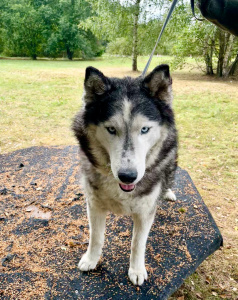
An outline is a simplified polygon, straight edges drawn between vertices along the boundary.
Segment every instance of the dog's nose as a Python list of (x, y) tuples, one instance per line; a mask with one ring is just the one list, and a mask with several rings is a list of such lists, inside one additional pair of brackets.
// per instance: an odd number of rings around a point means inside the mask
[(126, 170), (119, 170), (118, 174), (118, 178), (124, 183), (133, 183), (136, 179), (138, 174), (136, 170), (130, 169)]

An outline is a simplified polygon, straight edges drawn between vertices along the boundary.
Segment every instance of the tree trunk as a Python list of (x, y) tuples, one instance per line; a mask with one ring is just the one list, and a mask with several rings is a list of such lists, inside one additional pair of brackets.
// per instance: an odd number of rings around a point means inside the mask
[(133, 44), (132, 61), (132, 70), (134, 71), (138, 71), (137, 67), (137, 63), (138, 49), (137, 51), (138, 43), (138, 21), (140, 9), (140, 1), (142, 0), (136, 0), (134, 16), (134, 20), (133, 35)]
[(203, 55), (206, 67), (206, 75), (212, 76), (213, 74), (214, 76), (213, 65), (213, 54), (215, 46), (215, 37), (210, 34), (207, 34), (204, 39)]
[(210, 56), (207, 52), (205, 56), (206, 70), (206, 75), (207, 75), (211, 76), (214, 75), (212, 63), (212, 56)]
[(227, 73), (226, 72), (226, 77), (231, 76), (233, 76), (238, 69), (238, 52), (237, 55), (234, 61), (230, 67)]
[(37, 60), (37, 55), (36, 54), (32, 54), (32, 58), (33, 60)]
[(66, 48), (67, 52), (67, 56), (69, 60), (72, 60), (73, 58), (73, 53), (74, 55), (73, 51), (71, 51), (68, 47)]
[(218, 77), (222, 77), (224, 73), (224, 62), (226, 50), (227, 45), (226, 42), (226, 34), (223, 30), (219, 29), (218, 28), (219, 45), (218, 61), (217, 68), (217, 75)]
[(223, 73), (227, 74), (229, 66), (229, 63), (231, 58), (233, 45), (234, 43), (234, 36), (228, 33), (227, 32), (226, 50), (224, 58), (224, 68), (225, 72)]
[(214, 75), (213, 66), (213, 54), (215, 43), (214, 39), (213, 41), (212, 39), (211, 43), (206, 50), (205, 55), (206, 71), (206, 75), (212, 76)]

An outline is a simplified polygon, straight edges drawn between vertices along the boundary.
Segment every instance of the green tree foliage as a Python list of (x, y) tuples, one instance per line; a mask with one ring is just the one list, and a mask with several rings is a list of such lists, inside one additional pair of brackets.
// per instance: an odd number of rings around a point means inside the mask
[(25, 1), (20, 4), (16, 3), (12, 3), (10, 7), (8, 6), (4, 13), (2, 15), (3, 28), (2, 33), (2, 37), (4, 44), (4, 48), (8, 54), (12, 55), (19, 54), (25, 56), (29, 56), (36, 60), (37, 53), (40, 52), (41, 45), (43, 41), (42, 31), (44, 27), (43, 26), (42, 20), (40, 12), (35, 10), (30, 4)]
[(120, 37), (118, 38), (117, 38), (113, 41), (108, 43), (107, 48), (107, 52), (113, 55), (128, 56), (130, 56), (132, 53), (132, 45), (129, 40), (124, 37)]
[(181, 3), (181, 4), (177, 6), (172, 19), (167, 28), (167, 33), (164, 38), (171, 46), (170, 53), (175, 57), (174, 62), (174, 67), (183, 66), (188, 56), (191, 56), (195, 58), (202, 71), (208, 75), (212, 75), (216, 74), (219, 78), (228, 75), (231, 67), (231, 64), (237, 55), (238, 51), (238, 46), (237, 39), (229, 33), (222, 30), (206, 20), (200, 21), (196, 20), (191, 13), (191, 9), (189, 5)]
[(78, 27), (79, 23), (92, 15), (90, 5), (84, 0), (9, 0), (11, 1), (1, 0), (4, 2), (1, 6), (1, 21), (0, 25), (1, 35), (0, 46), (7, 55), (24, 56), (31, 56), (34, 60), (38, 56), (45, 56), (56, 57), (61, 56), (65, 53), (70, 60), (75, 55), (84, 58), (99, 55), (102, 53), (100, 44), (90, 30), (85, 30)]
[[(95, 14), (83, 23), (84, 28), (90, 28), (99, 38), (106, 39), (108, 43), (107, 51), (112, 54), (127, 55), (132, 55), (132, 69), (137, 71), (137, 55), (147, 55), (151, 53), (168, 11), (170, 5), (170, 1), (164, 0), (126, 0), (122, 1), (118, 0), (104, 0), (96, 1), (90, 0)], [(219, 77), (234, 73), (235, 68), (238, 68), (238, 48), (237, 39), (230, 34), (223, 31), (207, 21), (197, 21), (192, 14), (191, 7), (187, 1), (180, 0), (164, 33), (155, 54), (169, 54), (175, 57), (173, 64), (175, 68), (183, 66), (188, 56), (194, 57), (201, 68), (207, 75), (212, 75), (216, 73)], [(151, 12), (156, 11), (156, 16)]]
[(80, 22), (84, 20), (91, 15), (91, 7), (86, 1), (82, 0), (62, 0), (55, 5), (52, 12), (57, 20), (57, 25), (55, 28), (54, 23), (51, 32), (50, 30), (50, 35), (46, 45), (46, 53), (50, 56), (54, 56), (59, 55), (59, 52), (66, 51), (68, 59), (72, 59), (76, 51), (77, 56), (86, 57), (90, 57), (95, 56), (100, 53), (100, 47), (95, 37), (90, 30), (84, 30), (78, 26)]
[[(129, 0), (125, 1), (113, 0), (101, 0), (97, 2), (89, 0), (95, 13), (95, 15), (89, 18), (83, 23), (83, 27), (91, 30), (98, 38), (106, 40), (109, 44), (108, 45), (107, 51), (112, 54), (131, 55), (132, 57), (132, 69), (137, 71), (137, 56), (150, 53), (153, 48), (162, 24), (161, 20), (162, 18), (162, 6), (170, 2), (166, 0)], [(157, 19), (153, 19), (152, 7), (156, 10)]]
[[(70, 61), (74, 57), (88, 58), (101, 55), (104, 49), (101, 44), (107, 45), (107, 52), (111, 54), (132, 56), (132, 69), (137, 71), (137, 55), (150, 55), (163, 24), (172, 0), (34, 0), (0, 0), (0, 52), (13, 56), (31, 56), (34, 60), (38, 56), (58, 57), (67, 56)], [(207, 75), (216, 74), (220, 77), (234, 74), (238, 68), (238, 39), (207, 21), (200, 22), (196, 20), (192, 14), (188, 1), (180, 0), (154, 54), (168, 54), (174, 56), (174, 67), (180, 67), (185, 63), (186, 57), (191, 56), (197, 60), (198, 64)]]

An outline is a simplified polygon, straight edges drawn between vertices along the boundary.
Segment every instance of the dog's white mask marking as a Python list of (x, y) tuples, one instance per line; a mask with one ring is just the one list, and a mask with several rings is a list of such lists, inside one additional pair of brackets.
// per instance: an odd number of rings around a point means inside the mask
[[(110, 157), (111, 167), (112, 172), (116, 180), (121, 184), (120, 186), (125, 190), (129, 191), (135, 188), (134, 187), (144, 176), (146, 163), (146, 157), (148, 152), (158, 140), (160, 137), (161, 126), (157, 122), (149, 120), (148, 118), (140, 114), (132, 115), (131, 108), (132, 108), (131, 104), (128, 100), (124, 100), (122, 113), (119, 113), (113, 116), (107, 121), (99, 125), (96, 131), (96, 137), (97, 139), (107, 151)], [(129, 182), (124, 182), (118, 177), (121, 170), (130, 172), (132, 170), (137, 173), (135, 180), (127, 184)]]

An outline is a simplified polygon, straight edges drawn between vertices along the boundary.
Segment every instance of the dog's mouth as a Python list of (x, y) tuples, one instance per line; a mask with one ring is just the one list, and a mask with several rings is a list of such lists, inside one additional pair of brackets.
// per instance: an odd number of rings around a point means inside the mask
[(134, 190), (135, 188), (135, 184), (119, 184), (120, 188), (125, 192), (130, 192)]

